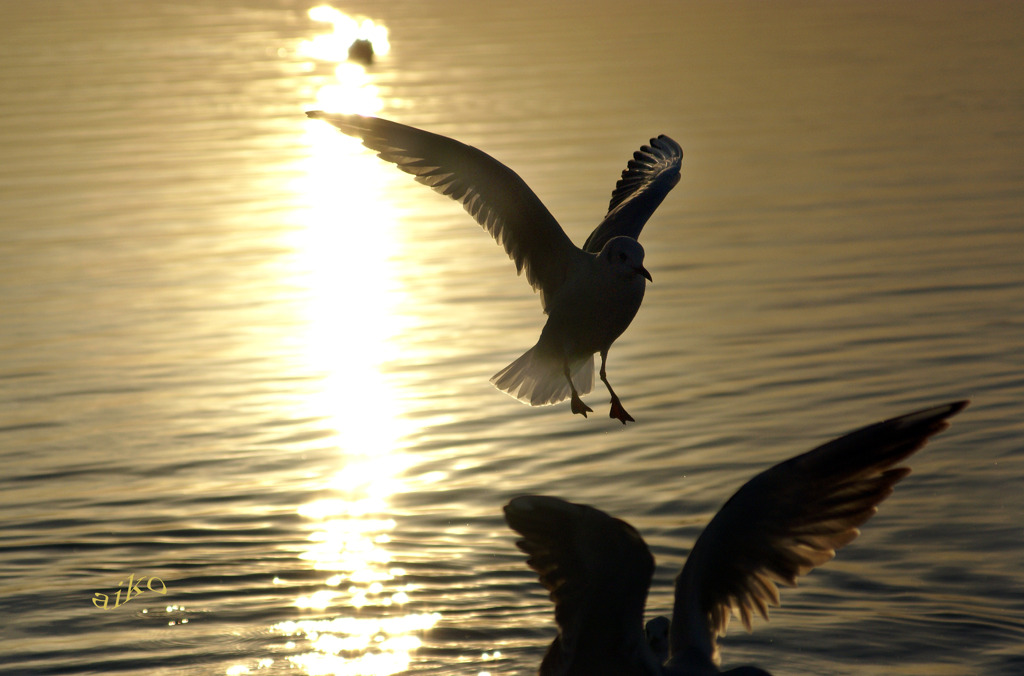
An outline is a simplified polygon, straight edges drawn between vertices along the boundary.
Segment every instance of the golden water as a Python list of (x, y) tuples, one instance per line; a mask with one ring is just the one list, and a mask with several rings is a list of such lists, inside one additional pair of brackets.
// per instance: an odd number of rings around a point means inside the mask
[[(953, 428), (912, 461), (915, 472), (840, 558), (787, 592), (772, 621), (723, 640), (724, 664), (756, 663), (778, 674), (1020, 674), (1024, 633), (1022, 405), (1024, 398), (1024, 88), (1019, 6), (1012, 3), (843, 4), (589, 3), (353, 2), (330, 11), (287, 0), (196, 2), (47, 1), (6, 6), (0, 65), (0, 295), (0, 459), (0, 673), (533, 674), (554, 631), (551, 608), (502, 522), (500, 508), (513, 495), (533, 491), (591, 503), (629, 520), (643, 532), (660, 560), (649, 610), (668, 610), (672, 578), (703, 523), (744, 480), (769, 464), (875, 419), (955, 398), (975, 399)], [(463, 211), (302, 112), (317, 107), (373, 113), (456, 137), (490, 152), (522, 174), (578, 243), (602, 217), (614, 182), (633, 150), (659, 132), (673, 136), (685, 149), (682, 179), (641, 236), (654, 279), (637, 319), (611, 351), (609, 375), (637, 423), (626, 428), (606, 418), (603, 391), (585, 397), (599, 414), (584, 421), (563, 405), (531, 410), (492, 388), (487, 378), (533, 344), (544, 321), (538, 300), (499, 249)], [(342, 61), (353, 32), (373, 38), (380, 56), (369, 68)], [(146, 591), (112, 608), (131, 576), (161, 579), (168, 594)], [(99, 592), (112, 598), (106, 610), (90, 602)]]

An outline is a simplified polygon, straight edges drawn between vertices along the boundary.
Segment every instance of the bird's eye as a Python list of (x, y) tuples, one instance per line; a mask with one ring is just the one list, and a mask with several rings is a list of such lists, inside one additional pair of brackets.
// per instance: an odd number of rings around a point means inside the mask
[(619, 257), (621, 261), (626, 261), (627, 259), (627, 257), (625, 253), (624, 252), (620, 252)]

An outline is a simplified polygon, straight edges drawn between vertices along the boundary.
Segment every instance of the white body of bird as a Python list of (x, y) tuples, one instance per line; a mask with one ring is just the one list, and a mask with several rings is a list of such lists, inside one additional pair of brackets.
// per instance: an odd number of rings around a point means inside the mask
[(579, 264), (557, 293), (548, 301), (547, 311), (549, 316), (536, 345), (515, 361), (494, 375), (490, 381), (498, 388), (531, 405), (542, 405), (560, 402), (571, 396), (570, 378), (564, 376), (567, 367), (577, 394), (586, 394), (593, 388), (593, 354), (599, 353), (605, 356), (613, 342), (625, 331), (640, 308), (645, 291), (645, 270), (642, 265), (643, 251), (638, 242), (625, 236), (609, 240), (598, 256), (579, 259)]

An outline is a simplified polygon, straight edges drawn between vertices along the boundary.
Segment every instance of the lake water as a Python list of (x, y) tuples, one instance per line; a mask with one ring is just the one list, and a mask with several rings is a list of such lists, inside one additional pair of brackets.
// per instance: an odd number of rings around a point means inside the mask
[[(0, 53), (0, 459), (0, 674), (437, 674), (509, 676), (534, 673), (554, 630), (550, 604), (502, 521), (500, 506), (519, 493), (545, 493), (598, 506), (637, 525), (659, 560), (648, 611), (669, 611), (672, 579), (703, 524), (743, 481), (769, 465), (865, 423), (960, 397), (974, 403), (911, 464), (915, 471), (838, 559), (783, 592), (783, 606), (749, 635), (737, 627), (722, 642), (723, 666), (755, 663), (777, 674), (1021, 674), (1024, 666), (1024, 8), (1019, 3), (617, 3), (352, 1), (336, 8), (386, 27), (390, 50), (369, 67), (342, 63), (347, 43), (311, 4), (289, 0), (43, 0), (5, 4)], [(579, 244), (603, 215), (612, 187), (633, 150), (663, 132), (685, 148), (682, 179), (642, 233), (653, 282), (635, 322), (610, 351), (609, 376), (637, 423), (609, 421), (603, 388), (585, 398), (597, 411), (587, 420), (562, 405), (531, 409), (492, 388), (487, 378), (533, 344), (544, 321), (537, 298), (494, 242), (461, 210), (303, 112), (309, 108), (355, 109), (451, 135), (490, 152), (523, 175)]]

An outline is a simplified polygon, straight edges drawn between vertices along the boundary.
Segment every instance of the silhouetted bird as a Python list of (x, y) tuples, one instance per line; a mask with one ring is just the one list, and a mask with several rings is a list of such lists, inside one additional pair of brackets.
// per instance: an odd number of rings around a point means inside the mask
[[(640, 534), (632, 526), (595, 508), (545, 496), (516, 497), (504, 508), (507, 524), (525, 538), (517, 543), (553, 600), (558, 633), (541, 663), (540, 676), (693, 676), (719, 673), (717, 637), (725, 633), (731, 612), (737, 615), (749, 631), (754, 612), (767, 619), (769, 605), (779, 605), (777, 582), (795, 586), (797, 577), (832, 559), (836, 551), (858, 537), (858, 527), (876, 513), (877, 507), (911, 470), (896, 465), (924, 446), (928, 438), (950, 426), (947, 419), (961, 411), (969, 402), (961, 401), (906, 415), (863, 428), (776, 465), (749, 480), (725, 504), (698, 537), (676, 581), (673, 619), (657, 618), (648, 623), (646, 635), (642, 622), (645, 603), (655, 562)], [(758, 667), (741, 667), (724, 672), (736, 676), (768, 676)]]
[(643, 226), (678, 180), (683, 153), (679, 145), (667, 136), (659, 136), (635, 153), (613, 191), (608, 213), (581, 248), (574, 245), (541, 201), (515, 172), (482, 151), (449, 138), (378, 118), (310, 111), (307, 116), (328, 122), (343, 132), (361, 139), (363, 144), (431, 188), (462, 203), (466, 210), (500, 243), (533, 287), (540, 292), (542, 307), (549, 316), (536, 345), (491, 378), (496, 387), (533, 406), (557, 403), (571, 397), (571, 411), (584, 415), (591, 410), (579, 397), (593, 388), (594, 352), (601, 355), (600, 376), (611, 396), (610, 416), (624, 423), (635, 420), (626, 412), (606, 377), (607, 350), (629, 325), (641, 305), (649, 273), (643, 266), (644, 250), (637, 240)]

